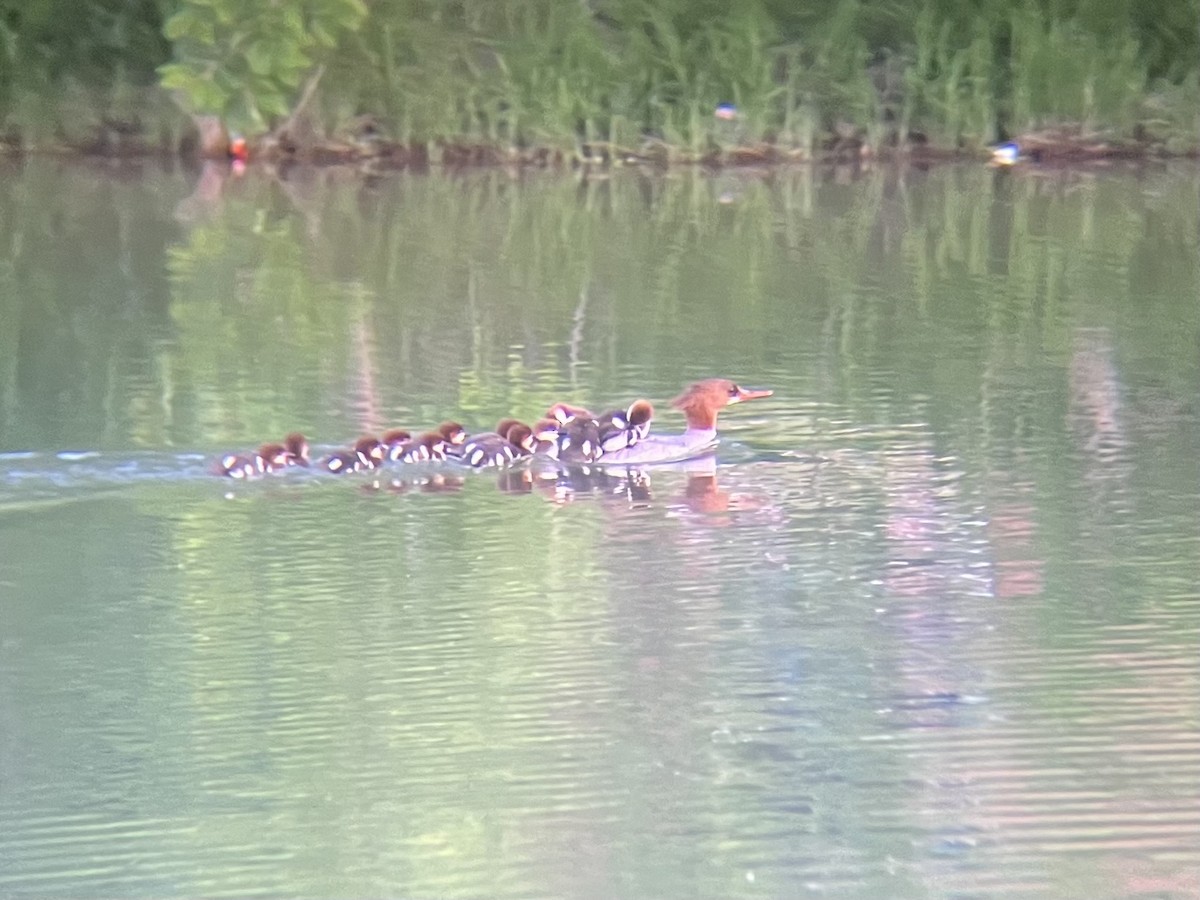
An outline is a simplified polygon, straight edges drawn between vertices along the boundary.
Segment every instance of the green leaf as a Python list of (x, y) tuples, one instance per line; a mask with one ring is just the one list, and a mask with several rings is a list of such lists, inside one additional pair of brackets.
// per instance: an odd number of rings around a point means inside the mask
[(238, 0), (211, 0), (208, 4), (215, 14), (217, 22), (222, 27), (236, 24), (245, 14), (245, 8), (248, 4)]
[(259, 40), (252, 42), (245, 52), (245, 58), (251, 72), (259, 76), (266, 76), (271, 72), (273, 61), (272, 49), (266, 41)]
[(281, 92), (264, 91), (256, 92), (255, 97), (258, 107), (263, 114), (269, 117), (284, 117), (291, 111), (286, 98)]
[(277, 48), (277, 54), (275, 58), (277, 72), (288, 72), (294, 74), (297, 78), (307, 70), (312, 63), (301, 47), (294, 45), (285, 45)]
[(279, 24), (281, 28), (292, 36), (297, 38), (304, 35), (306, 30), (304, 20), (301, 12), (298, 8), (291, 6), (287, 6), (282, 9), (282, 14)]
[(214, 25), (211, 17), (192, 9), (185, 7), (166, 21), (164, 25), (164, 34), (170, 41), (177, 42), (191, 40), (203, 44), (211, 44), (214, 40)]
[(162, 87), (171, 90), (178, 90), (187, 92), (190, 82), (195, 78), (189, 67), (176, 63), (162, 65), (158, 70)]
[(367, 12), (365, 5), (359, 0), (337, 0), (327, 8), (329, 20), (340, 29), (351, 31), (356, 29), (361, 23)]
[(222, 112), (228, 98), (227, 92), (214, 82), (195, 73), (189, 67), (179, 64), (166, 64), (159, 69), (162, 84), (166, 89), (178, 91), (184, 95), (194, 112), (218, 114)]
[(310, 27), (310, 34), (318, 45), (327, 48), (331, 48), (336, 45), (337, 41), (335, 37), (318, 22), (314, 22)]

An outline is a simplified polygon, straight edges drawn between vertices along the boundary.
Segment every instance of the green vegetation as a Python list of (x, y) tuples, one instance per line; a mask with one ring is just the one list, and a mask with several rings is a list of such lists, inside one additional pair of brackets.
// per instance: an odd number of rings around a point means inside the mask
[[(282, 4), (266, 0), (88, 0), (84, 15), (71, 0), (0, 0), (0, 137), (15, 147), (74, 146), (114, 151), (178, 147), (189, 116), (218, 118), (268, 148), (334, 147), (354, 156), (402, 146), (407, 159), (475, 147), (486, 159), (559, 158), (752, 159), (906, 147), (977, 149), (996, 139), (1050, 130), (1063, 142), (1132, 142), (1174, 152), (1195, 148), (1200, 130), (1200, 0), (1155, 5), (1129, 0), (892, 0), (753, 0), (735, 4), (706, 0), (321, 0)], [(719, 121), (712, 113), (721, 102), (736, 105), (737, 118)]]

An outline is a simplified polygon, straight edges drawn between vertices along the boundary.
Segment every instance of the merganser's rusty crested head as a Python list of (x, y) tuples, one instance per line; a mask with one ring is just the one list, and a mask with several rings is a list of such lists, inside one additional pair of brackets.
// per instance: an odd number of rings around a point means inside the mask
[(743, 388), (729, 379), (711, 378), (692, 384), (681, 394), (670, 402), (673, 407), (682, 411), (687, 419), (689, 429), (713, 430), (716, 426), (717, 415), (723, 407), (737, 403), (771, 396), (774, 392), (769, 389)]

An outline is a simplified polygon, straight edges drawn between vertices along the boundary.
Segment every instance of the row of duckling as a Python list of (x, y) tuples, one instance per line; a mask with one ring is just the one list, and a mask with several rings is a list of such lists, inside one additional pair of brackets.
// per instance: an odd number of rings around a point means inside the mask
[(215, 473), (237, 479), (253, 478), (290, 467), (313, 465), (336, 475), (374, 469), (390, 463), (404, 464), (452, 460), (473, 468), (504, 468), (527, 458), (538, 457), (570, 465), (583, 465), (599, 461), (606, 454), (634, 446), (649, 434), (654, 412), (651, 402), (640, 398), (624, 409), (612, 409), (598, 416), (581, 407), (557, 402), (532, 426), (511, 418), (502, 419), (492, 431), (470, 434), (458, 422), (446, 421), (433, 430), (416, 435), (404, 429), (391, 429), (379, 437), (364, 435), (352, 447), (336, 450), (312, 464), (309, 445), (303, 434), (291, 433), (281, 442), (265, 443), (252, 453), (225, 455), (218, 460)]

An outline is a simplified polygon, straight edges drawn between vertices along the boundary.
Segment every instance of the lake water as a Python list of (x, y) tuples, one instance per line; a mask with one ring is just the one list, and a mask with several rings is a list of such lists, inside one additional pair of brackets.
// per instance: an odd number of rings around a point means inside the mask
[[(0, 896), (623, 897), (1200, 897), (1200, 176), (1194, 167), (1074, 172), (982, 168), (577, 177), (488, 171), (445, 176), (114, 169), (42, 162), (0, 169)], [(773, 397), (725, 411), (718, 457), (698, 466), (538, 483), (488, 474), (401, 483), (293, 472), (243, 485), (206, 474), (213, 457), (301, 429), (323, 450), (369, 431), (454, 418), (481, 429), (508, 413), (532, 419), (556, 399), (606, 406), (646, 395), (657, 403), (656, 431), (680, 430), (667, 402), (687, 382), (711, 374), (776, 389)]]

